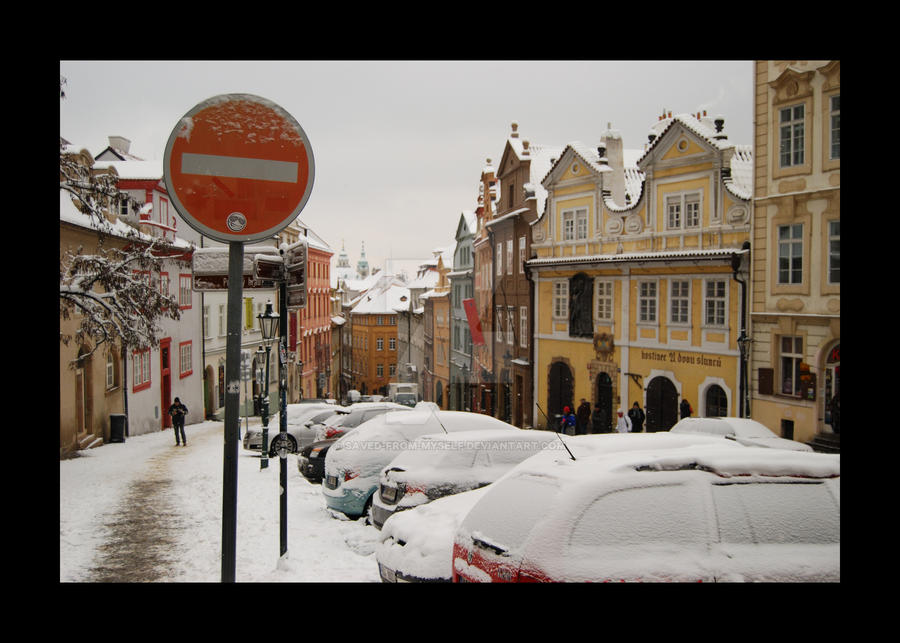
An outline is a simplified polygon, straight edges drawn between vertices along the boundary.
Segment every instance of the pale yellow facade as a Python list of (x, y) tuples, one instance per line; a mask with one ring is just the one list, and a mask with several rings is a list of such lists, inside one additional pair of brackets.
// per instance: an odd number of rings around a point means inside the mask
[[(598, 151), (573, 143), (566, 148), (543, 183), (549, 194), (544, 214), (532, 228), (532, 248), (536, 258), (528, 262), (535, 293), (535, 417), (552, 424), (564, 404), (574, 408), (584, 399), (600, 408), (614, 430), (616, 409), (628, 410), (635, 401), (648, 414), (646, 430), (667, 430), (678, 418), (678, 405), (686, 398), (697, 415), (739, 415), (741, 287), (733, 277), (732, 256), (744, 257), (741, 247), (750, 238), (749, 146), (736, 147), (713, 131), (710, 120), (701, 114), (663, 117), (657, 125), (657, 138), (642, 150), (626, 151), (613, 131), (606, 134)], [(746, 260), (739, 263), (745, 274)]]
[(840, 60), (755, 62), (755, 144), (752, 305), (752, 416), (783, 435), (803, 442), (834, 433), (830, 403), (840, 387)]

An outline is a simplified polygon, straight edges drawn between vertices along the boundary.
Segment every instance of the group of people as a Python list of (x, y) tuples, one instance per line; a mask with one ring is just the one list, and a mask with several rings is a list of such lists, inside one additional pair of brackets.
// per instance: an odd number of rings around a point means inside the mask
[(621, 409), (617, 409), (617, 421), (615, 427), (611, 427), (603, 417), (603, 413), (599, 404), (595, 405), (593, 411), (587, 401), (583, 397), (577, 410), (574, 414), (569, 406), (564, 407), (562, 416), (560, 420), (560, 432), (582, 435), (589, 433), (599, 433), (610, 432), (610, 428), (620, 433), (633, 432), (642, 432), (645, 419), (645, 414), (636, 401), (626, 415)]
[[(565, 406), (560, 421), (560, 432), (578, 435), (609, 432), (611, 428), (620, 433), (643, 432), (646, 417), (645, 413), (640, 407), (638, 402), (634, 402), (632, 408), (625, 414), (621, 408), (617, 410), (616, 427), (611, 427), (608, 422), (604, 421), (600, 404), (595, 405), (592, 412), (587, 401), (583, 397), (575, 414), (569, 406)], [(687, 400), (683, 399), (680, 406), (681, 419), (693, 415), (693, 409)]]

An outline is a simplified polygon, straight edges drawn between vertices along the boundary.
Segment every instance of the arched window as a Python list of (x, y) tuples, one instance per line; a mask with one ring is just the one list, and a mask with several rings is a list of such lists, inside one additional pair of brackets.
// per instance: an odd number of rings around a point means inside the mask
[(706, 394), (705, 417), (726, 417), (728, 414), (728, 400), (725, 391), (719, 385), (712, 385), (707, 389)]

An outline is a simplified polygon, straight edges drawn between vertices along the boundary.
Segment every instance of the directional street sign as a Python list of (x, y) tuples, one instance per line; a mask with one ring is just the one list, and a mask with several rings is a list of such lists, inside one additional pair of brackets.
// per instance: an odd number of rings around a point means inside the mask
[(307, 301), (307, 286), (306, 275), (308, 251), (307, 241), (303, 240), (287, 247), (284, 256), (284, 263), (286, 286), (287, 304), (288, 308), (305, 308)]
[(163, 164), (164, 178), (171, 201), (188, 225), (205, 236), (223, 242), (250, 242), (271, 238), (296, 218), (310, 197), (314, 178), (314, 158), (308, 138), (299, 123), (283, 108), (263, 98), (248, 94), (225, 94), (208, 99), (193, 107), (175, 126), (166, 145)]

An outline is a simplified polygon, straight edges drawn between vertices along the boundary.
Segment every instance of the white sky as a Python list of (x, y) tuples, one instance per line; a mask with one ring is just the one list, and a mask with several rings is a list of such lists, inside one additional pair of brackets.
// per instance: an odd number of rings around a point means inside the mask
[(381, 267), (387, 258), (429, 258), (433, 248), (452, 245), (460, 213), (477, 207), (478, 181), (486, 158), (498, 163), (513, 122), (518, 122), (521, 138), (539, 144), (562, 146), (576, 140), (595, 146), (608, 124), (622, 133), (625, 149), (642, 149), (650, 129), (664, 109), (676, 113), (706, 112), (725, 116), (725, 131), (734, 144), (752, 145), (753, 61), (253, 61), (131, 61), (60, 61), (60, 75), (66, 79), (66, 98), (60, 101), (60, 135), (96, 155), (107, 146), (109, 134), (131, 139), (131, 153), (148, 160), (162, 160), (166, 140), (179, 119), (199, 102), (222, 93), (250, 93), (271, 100), (290, 112), (302, 126), (312, 144), (316, 172), (312, 195), (299, 217), (339, 253), (343, 241), (354, 267), (364, 240), (370, 266)]

